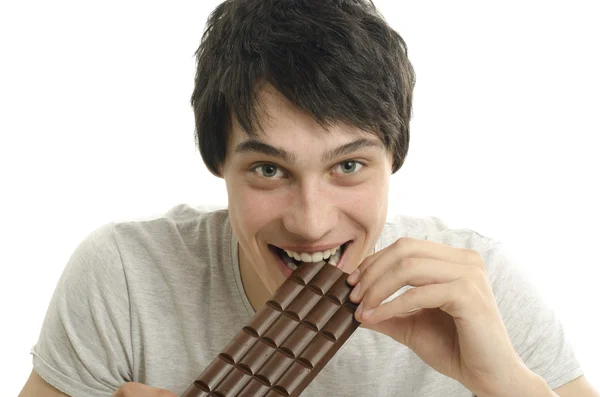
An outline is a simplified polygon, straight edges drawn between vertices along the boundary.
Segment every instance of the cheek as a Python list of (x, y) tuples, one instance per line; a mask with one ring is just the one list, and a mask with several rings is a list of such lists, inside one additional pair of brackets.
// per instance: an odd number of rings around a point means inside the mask
[(352, 214), (354, 219), (362, 223), (368, 224), (379, 221), (386, 216), (387, 212), (388, 196), (388, 180), (385, 178), (373, 178), (370, 182), (362, 185), (343, 194), (339, 194), (336, 200), (347, 214)]
[(238, 185), (231, 190), (229, 194), (229, 206), (230, 212), (234, 212), (237, 221), (244, 230), (245, 234), (255, 234), (268, 224), (279, 215), (282, 201), (260, 190)]
[(380, 194), (372, 189), (364, 189), (366, 190), (355, 191), (343, 198), (338, 199), (338, 203), (340, 204), (340, 208), (356, 222), (366, 227), (372, 227), (379, 223), (386, 217), (387, 211), (387, 194)]

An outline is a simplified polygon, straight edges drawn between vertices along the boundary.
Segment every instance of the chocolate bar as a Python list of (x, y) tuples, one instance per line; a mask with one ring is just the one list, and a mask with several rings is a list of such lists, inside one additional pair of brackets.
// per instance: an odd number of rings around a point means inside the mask
[(347, 340), (360, 324), (353, 316), (357, 306), (347, 298), (353, 288), (346, 282), (348, 275), (337, 268), (322, 261), (318, 263), (305, 263), (299, 266), (224, 349), (180, 397), (298, 397)]

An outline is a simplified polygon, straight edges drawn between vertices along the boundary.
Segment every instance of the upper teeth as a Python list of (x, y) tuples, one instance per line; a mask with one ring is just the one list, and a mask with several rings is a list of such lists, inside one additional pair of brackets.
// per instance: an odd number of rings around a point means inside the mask
[(323, 260), (328, 258), (336, 253), (341, 246), (340, 246), (327, 250), (310, 254), (308, 253), (298, 253), (293, 251), (285, 250), (288, 256), (293, 258), (299, 261), (306, 262), (319, 262)]

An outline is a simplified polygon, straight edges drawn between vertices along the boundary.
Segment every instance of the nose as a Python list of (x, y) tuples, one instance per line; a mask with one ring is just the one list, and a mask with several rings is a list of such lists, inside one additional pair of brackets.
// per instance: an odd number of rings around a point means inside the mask
[(320, 181), (305, 182), (292, 192), (290, 192), (291, 196), (290, 203), (283, 216), (283, 225), (286, 230), (305, 241), (319, 241), (331, 231), (337, 223), (339, 215), (334, 202), (333, 194), (325, 187), (320, 184)]

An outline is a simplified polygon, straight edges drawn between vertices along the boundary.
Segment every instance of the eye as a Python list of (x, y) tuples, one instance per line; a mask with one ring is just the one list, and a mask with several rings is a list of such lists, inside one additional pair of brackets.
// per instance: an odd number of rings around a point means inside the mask
[(364, 165), (357, 161), (353, 160), (347, 160), (349, 161), (344, 161), (340, 163), (335, 168), (339, 167), (344, 174), (351, 174), (355, 173), (363, 167), (363, 166)]
[(283, 177), (284, 175), (283, 171), (280, 170), (279, 167), (273, 164), (265, 163), (267, 164), (261, 164), (253, 168), (252, 171), (262, 177), (271, 179), (277, 177)]

